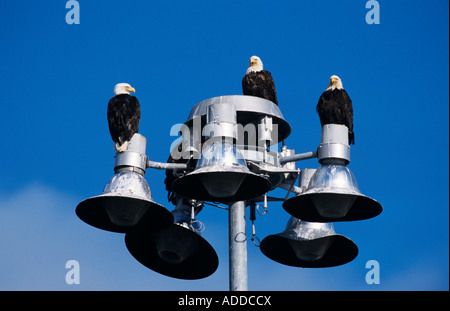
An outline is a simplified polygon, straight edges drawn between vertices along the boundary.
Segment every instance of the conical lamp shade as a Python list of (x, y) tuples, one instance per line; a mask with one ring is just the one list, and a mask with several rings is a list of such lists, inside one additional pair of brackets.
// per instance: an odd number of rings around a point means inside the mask
[(151, 195), (150, 188), (142, 175), (132, 171), (122, 171), (115, 174), (106, 185), (102, 194), (82, 201), (76, 208), (76, 213), (79, 218), (88, 224), (100, 229), (115, 232), (124, 233), (137, 224), (144, 216), (153, 223), (154, 230), (160, 230), (169, 226), (173, 223), (173, 215), (161, 205), (153, 201)]
[(167, 276), (182, 279), (199, 279), (207, 277), (214, 273), (218, 266), (218, 257), (215, 251), (210, 244), (195, 231), (192, 225), (196, 223), (195, 218), (191, 223), (189, 213), (183, 210), (177, 209), (171, 212), (174, 214), (176, 223), (161, 231), (156, 232), (150, 228), (152, 224), (146, 224), (144, 219), (134, 228), (127, 233), (125, 237), (126, 247), (135, 259), (148, 268), (154, 271)]
[(195, 170), (188, 174), (175, 180), (173, 184), (174, 191), (184, 196), (205, 201), (229, 202), (245, 200), (260, 196), (265, 193), (270, 189), (271, 185), (270, 181), (266, 178), (251, 172), (248, 169), (242, 155), (235, 145), (225, 142), (215, 141), (204, 150)]
[(355, 178), (352, 172), (344, 165), (327, 164), (320, 167), (313, 175), (305, 192), (287, 200), (283, 204), (283, 208), (290, 214), (295, 217), (306, 221), (315, 222), (325, 222), (350, 221), (366, 219), (374, 217), (382, 212), (382, 206), (375, 200), (364, 195), (360, 192)]
[(308, 223), (292, 217), (289, 221), (285, 231), (275, 235), (271, 235), (263, 239), (260, 245), (260, 248), (264, 255), (275, 261), (285, 265), (309, 268), (318, 268), (338, 266), (352, 261), (358, 255), (358, 248), (351, 240), (341, 235), (335, 234), (334, 230), (331, 223)]

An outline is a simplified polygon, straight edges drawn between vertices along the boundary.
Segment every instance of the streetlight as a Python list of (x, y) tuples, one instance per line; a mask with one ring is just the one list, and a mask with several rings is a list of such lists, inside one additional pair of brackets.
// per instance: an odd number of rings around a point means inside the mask
[(236, 107), (232, 104), (226, 103), (208, 104), (206, 116), (207, 123), (202, 131), (207, 133), (205, 142), (202, 147), (202, 153), (194, 171), (183, 176), (174, 181), (173, 185), (174, 191), (182, 195), (207, 201), (233, 202), (250, 199), (261, 195), (267, 192), (271, 188), (271, 183), (267, 178), (250, 171), (242, 153), (236, 146), (238, 131), (236, 120)]
[(202, 225), (195, 217), (203, 206), (203, 202), (199, 202), (178, 196), (176, 200), (177, 204), (175, 210), (171, 212), (174, 216), (174, 223), (167, 228), (156, 232), (151, 229), (151, 223), (148, 224), (143, 222), (127, 233), (125, 237), (126, 247), (136, 260), (148, 268), (166, 276), (182, 279), (198, 279), (206, 277), (214, 273), (218, 266), (218, 256), (213, 248), (200, 234), (202, 230)]
[[(338, 266), (352, 261), (358, 255), (358, 249), (355, 243), (346, 237), (335, 233), (334, 227), (331, 222), (309, 222), (301, 220), (292, 216), (289, 220), (285, 230), (278, 234), (268, 236), (261, 241), (260, 247), (263, 254), (275, 261), (285, 265), (308, 268), (317, 268)], [(301, 172), (299, 181), (301, 190), (307, 189), (309, 183), (312, 177), (316, 174), (317, 170), (313, 169), (306, 169)]]
[(263, 239), (260, 246), (263, 254), (273, 260), (285, 265), (308, 268), (317, 268), (338, 266), (352, 261), (357, 255), (358, 251), (356, 244), (346, 237), (335, 233), (334, 228), (332, 223), (315, 223), (303, 221), (291, 216), (284, 232), (274, 235), (270, 235)]
[(169, 226), (173, 221), (173, 215), (161, 205), (153, 201), (150, 188), (144, 177), (145, 171), (147, 167), (147, 158), (145, 154), (146, 145), (146, 141), (145, 137), (139, 134), (135, 134), (129, 143), (127, 151), (123, 153), (117, 153), (115, 158), (114, 175), (107, 183), (103, 191), (100, 195), (82, 201), (76, 208), (76, 213), (79, 218), (90, 225), (105, 230), (115, 232), (124, 233), (137, 224), (144, 215), (151, 220), (151, 227), (155, 232)]
[[(280, 153), (269, 148), (288, 138), (291, 131), (290, 125), (284, 118), (278, 106), (267, 100), (251, 96), (233, 95), (210, 98), (193, 107), (184, 126), (186, 131), (181, 144), (172, 151), (171, 156), (184, 155), (177, 163), (165, 163), (150, 161), (145, 155), (145, 137), (135, 134), (127, 151), (116, 155), (115, 175), (101, 195), (81, 202), (76, 209), (77, 215), (86, 223), (102, 229), (126, 233), (125, 239), (128, 250), (143, 265), (166, 276), (185, 279), (197, 279), (209, 276), (217, 269), (218, 263), (217, 255), (211, 245), (201, 237), (196, 217), (203, 206), (203, 200), (228, 204), (229, 218), (230, 290), (247, 290), (247, 272), (246, 205), (259, 201), (284, 200), (283, 207), (292, 216), (284, 232), (266, 237), (261, 243), (261, 251), (270, 258), (283, 264), (304, 267), (329, 267), (348, 263), (357, 256), (358, 248), (350, 239), (335, 233), (332, 222), (359, 220), (374, 217), (383, 211), (381, 205), (376, 201), (360, 193), (354, 176), (347, 167), (350, 161), (350, 147), (347, 142), (347, 128), (342, 125), (325, 125), (322, 129), (322, 140), (317, 150), (297, 154), (283, 145)], [(147, 167), (172, 171), (174, 180), (170, 186), (176, 197), (176, 207), (172, 213), (152, 200), (149, 187), (143, 176)], [(321, 166), (317, 169), (296, 169), (294, 162), (317, 157)], [(287, 189), (288, 193), (284, 199), (268, 198), (267, 193), (277, 188)], [(116, 185), (122, 174), (130, 177), (124, 186)], [(293, 185), (300, 175), (300, 187)], [(289, 193), (295, 193), (294, 197), (288, 199)], [(133, 143), (136, 138), (140, 143)]]
[(322, 142), (318, 149), (318, 154), (319, 162), (322, 166), (318, 168), (312, 177), (305, 191), (298, 195), (285, 201), (282, 206), (287, 212), (293, 216), (308, 221), (323, 222), (346, 221), (361, 220), (374, 217), (381, 213), (383, 207), (377, 201), (364, 195), (359, 191), (355, 176), (353, 174), (346, 165), (350, 162), (350, 148), (348, 144), (348, 130), (344, 125), (330, 124), (322, 127)]

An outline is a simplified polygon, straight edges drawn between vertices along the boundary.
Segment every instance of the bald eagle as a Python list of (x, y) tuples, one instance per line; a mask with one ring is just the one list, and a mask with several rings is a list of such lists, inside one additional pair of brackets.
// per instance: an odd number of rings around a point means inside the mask
[(118, 152), (123, 152), (127, 149), (129, 140), (133, 137), (134, 134), (138, 132), (140, 119), (140, 104), (138, 100), (135, 96), (131, 96), (129, 92), (135, 92), (135, 90), (129, 83), (120, 83), (115, 86), (114, 91), (115, 96), (109, 100), (107, 111), (107, 116), (111, 137), (115, 144), (114, 149)]
[(327, 124), (338, 124), (345, 125), (348, 129), (348, 138), (349, 144), (355, 144), (355, 139), (353, 129), (353, 111), (352, 102), (349, 96), (343, 87), (341, 79), (334, 74), (330, 79), (328, 88), (323, 92), (319, 99), (316, 109), (320, 119), (321, 125), (323, 126)]
[(269, 100), (278, 105), (277, 97), (276, 93), (275, 84), (271, 74), (269, 71), (263, 70), (263, 64), (260, 58), (256, 56), (252, 56), (250, 59), (250, 63), (245, 75), (242, 80), (242, 84), (243, 94), (263, 98)]

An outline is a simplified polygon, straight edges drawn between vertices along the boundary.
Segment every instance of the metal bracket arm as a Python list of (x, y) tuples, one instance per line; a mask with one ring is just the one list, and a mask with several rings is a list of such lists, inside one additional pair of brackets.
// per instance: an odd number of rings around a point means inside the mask
[(147, 161), (147, 168), (150, 168), (162, 170), (170, 170), (183, 169), (187, 169), (188, 167), (188, 165), (184, 163), (170, 163), (156, 162), (148, 160)]
[(280, 161), (280, 165), (284, 165), (285, 163), (298, 161), (310, 159), (315, 158), (317, 158), (317, 151), (313, 151), (304, 153), (298, 154), (296, 154), (292, 156), (281, 157), (279, 161)]

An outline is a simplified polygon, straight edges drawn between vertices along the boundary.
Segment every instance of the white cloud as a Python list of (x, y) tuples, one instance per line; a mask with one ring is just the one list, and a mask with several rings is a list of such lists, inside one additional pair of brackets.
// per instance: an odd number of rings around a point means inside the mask
[[(75, 207), (82, 199), (69, 194), (59, 192), (42, 184), (34, 184), (23, 188), (12, 194), (7, 195), (0, 193), (0, 290), (209, 290), (213, 289), (227, 290), (227, 264), (222, 263), (217, 272), (209, 278), (195, 281), (187, 281), (165, 277), (144, 267), (131, 256), (125, 246), (123, 234), (113, 233), (94, 228), (80, 221), (75, 213)], [(67, 260), (77, 260), (80, 265), (80, 285), (67, 285), (65, 279), (66, 273), (70, 270), (65, 267)]]
[(0, 260), (0, 290), (20, 290), (61, 289), (61, 285), (65, 285), (65, 276), (64, 265), (70, 249), (74, 231), (79, 225), (74, 220), (74, 207), (77, 200), (69, 195), (61, 194), (47, 187), (35, 183), (11, 195), (0, 195), (0, 246), (2, 253)]

